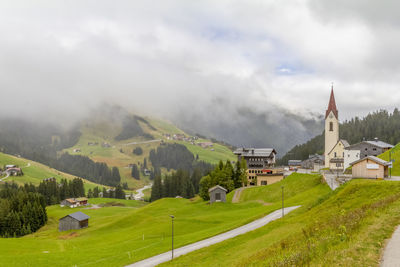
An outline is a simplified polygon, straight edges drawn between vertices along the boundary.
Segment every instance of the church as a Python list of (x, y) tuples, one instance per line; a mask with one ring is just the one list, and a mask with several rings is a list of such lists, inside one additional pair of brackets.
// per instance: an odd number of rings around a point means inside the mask
[(339, 113), (337, 109), (334, 94), (333, 87), (332, 85), (330, 98), (327, 110), (325, 116), (325, 150), (324, 154), (325, 158), (325, 168), (337, 171), (344, 171), (344, 165), (346, 148), (350, 146), (348, 142), (344, 140), (339, 139)]

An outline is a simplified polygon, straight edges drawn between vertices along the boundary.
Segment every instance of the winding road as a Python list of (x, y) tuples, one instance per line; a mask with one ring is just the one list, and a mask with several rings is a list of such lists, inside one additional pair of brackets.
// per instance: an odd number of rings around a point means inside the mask
[(147, 189), (152, 187), (152, 184), (151, 184), (144, 186), (144, 187), (137, 190), (136, 190), (137, 192), (138, 193), (133, 196), (134, 198), (134, 200), (142, 200), (144, 196), (144, 195), (143, 191)]
[[(259, 228), (267, 224), (272, 221), (276, 220), (282, 217), (282, 208), (273, 212), (262, 218), (240, 227), (224, 233), (215, 236), (180, 248), (174, 249), (174, 257), (178, 257), (191, 252), (223, 241), (254, 230)], [(164, 262), (171, 260), (171, 251), (169, 251), (135, 263), (127, 266), (130, 267), (150, 267), (155, 266)], [(285, 215), (286, 214), (300, 207), (301, 206), (294, 206), (292, 207), (284, 208)]]

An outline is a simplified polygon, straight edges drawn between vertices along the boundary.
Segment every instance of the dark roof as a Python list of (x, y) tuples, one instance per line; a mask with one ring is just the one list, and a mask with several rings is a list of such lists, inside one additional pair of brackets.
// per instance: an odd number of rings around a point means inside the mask
[(214, 191), (214, 190), (219, 188), (220, 189), (224, 190), (225, 192), (229, 191), (221, 186), (217, 185), (213, 187), (208, 190), (209, 192)]
[(303, 162), (300, 160), (288, 160), (288, 164), (289, 166), (292, 165), (299, 165)]
[(239, 148), (234, 151), (234, 154), (244, 156), (253, 156), (266, 157), (270, 157), (272, 153), (276, 154), (276, 153), (275, 149), (271, 148)]
[(369, 156), (358, 160), (351, 163), (350, 164), (350, 165), (354, 165), (358, 163), (367, 159), (371, 160), (375, 162), (384, 166), (389, 166), (390, 164), (390, 162), (384, 160), (374, 156)]
[(334, 93), (333, 88), (333, 84), (332, 86), (331, 93), (329, 102), (328, 107), (327, 111), (326, 109), (326, 114), (325, 119), (327, 118), (331, 111), (332, 111), (336, 118), (338, 119), (338, 112), (335, 101)]
[(386, 143), (382, 141), (376, 140), (372, 141), (365, 141), (365, 142), (381, 148), (393, 148), (394, 146), (390, 144)]
[[(373, 140), (375, 141), (363, 141), (356, 144), (350, 146), (345, 149), (350, 150), (354, 149), (353, 148), (358, 146), (363, 143), (371, 145), (376, 147), (383, 148), (393, 148), (394, 146), (385, 142), (377, 140)], [(357, 148), (356, 150), (358, 150)]]
[(60, 220), (66, 217), (68, 217), (68, 216), (73, 218), (79, 221), (83, 221), (88, 219), (91, 218), (87, 215), (79, 211), (74, 213), (73, 213), (63, 217), (63, 218), (60, 219)]

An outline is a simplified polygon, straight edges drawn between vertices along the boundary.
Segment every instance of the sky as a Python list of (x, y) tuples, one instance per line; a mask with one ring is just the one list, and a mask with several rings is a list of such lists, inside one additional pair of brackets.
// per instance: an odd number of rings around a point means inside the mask
[(204, 115), (203, 121), (232, 121), (241, 110), (250, 109), (256, 114), (267, 114), (266, 121), (274, 123), (284, 120), (284, 114), (289, 113), (308, 118), (316, 118), (324, 113), (328, 103), (331, 84), (333, 82), (340, 120), (347, 119), (380, 109), (391, 110), (398, 105), (400, 98), (400, 17), (397, 13), (400, 8), (399, 1), (346, 0), (326, 1), (315, 0), (303, 1), (234, 0), (226, 1), (180, 1), (174, 0), (152, 1), (57, 0), (17, 1), (0, 0), (0, 90), (2, 97), (0, 113), (43, 119), (73, 119), (103, 103), (115, 103), (141, 114), (151, 114), (184, 121)]

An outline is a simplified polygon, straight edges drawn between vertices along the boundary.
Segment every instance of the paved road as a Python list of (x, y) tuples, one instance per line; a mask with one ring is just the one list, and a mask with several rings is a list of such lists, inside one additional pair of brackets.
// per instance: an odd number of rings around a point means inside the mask
[(151, 184), (144, 186), (144, 187), (137, 190), (136, 189), (137, 193), (137, 194), (134, 195), (134, 199), (136, 200), (140, 200), (143, 199), (144, 195), (143, 191), (147, 189), (152, 187), (152, 184)]
[(392, 267), (396, 266), (396, 267), (400, 266), (400, 256), (399, 252), (400, 248), (400, 227), (397, 227), (391, 238), (385, 248), (384, 253), (381, 264), (380, 266), (385, 267)]
[(163, 141), (160, 139), (156, 139), (158, 140), (153, 140), (138, 142), (133, 142), (125, 144), (125, 146), (132, 145), (143, 144), (148, 143), (159, 142)]
[[(223, 241), (254, 230), (259, 228), (265, 225), (274, 220), (281, 218), (283, 210), (279, 209), (262, 218), (240, 227), (219, 235), (188, 245), (174, 250), (174, 257), (178, 257), (191, 252)], [(140, 261), (128, 266), (129, 267), (150, 267), (155, 266), (164, 262), (171, 260), (171, 251), (167, 252), (141, 261)], [(295, 206), (293, 207), (284, 208), (285, 215), (286, 214), (301, 206)]]
[(332, 190), (334, 190), (341, 185), (339, 183), (336, 179), (337, 175), (325, 172), (323, 175), (323, 176), (325, 179), (327, 183)]

